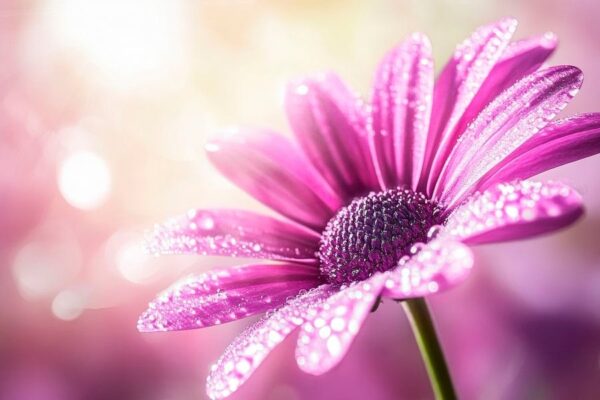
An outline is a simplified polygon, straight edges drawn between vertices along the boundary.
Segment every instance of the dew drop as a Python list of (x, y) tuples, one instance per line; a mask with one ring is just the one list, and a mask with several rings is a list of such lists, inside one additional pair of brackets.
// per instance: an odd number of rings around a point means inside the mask
[(209, 216), (203, 216), (199, 221), (198, 223), (201, 229), (208, 230), (210, 230), (214, 228), (215, 224), (214, 219)]
[(187, 217), (190, 219), (194, 219), (196, 217), (197, 213), (198, 212), (194, 209), (189, 209), (187, 213)]
[(427, 238), (430, 240), (434, 239), (439, 236), (443, 229), (443, 226), (439, 225), (433, 225), (429, 230), (427, 234)]
[(410, 249), (410, 253), (414, 255), (418, 254), (425, 246), (425, 244), (423, 243), (415, 243)]
[(333, 357), (337, 356), (341, 353), (342, 349), (342, 345), (340, 340), (338, 336), (334, 335), (327, 339), (327, 348), (329, 352)]
[(345, 323), (344, 319), (339, 317), (334, 317), (336, 318), (333, 318), (330, 324), (332, 330), (339, 332), (343, 331), (345, 327)]
[(303, 96), (309, 93), (309, 88), (307, 85), (303, 84), (297, 87), (295, 91), (296, 93), (297, 94)]
[(243, 358), (236, 363), (236, 370), (241, 374), (246, 374), (250, 371), (251, 367), (251, 364), (247, 359)]
[(401, 266), (406, 264), (411, 258), (410, 256), (406, 255), (404, 256), (402, 256), (398, 262), (398, 266)]

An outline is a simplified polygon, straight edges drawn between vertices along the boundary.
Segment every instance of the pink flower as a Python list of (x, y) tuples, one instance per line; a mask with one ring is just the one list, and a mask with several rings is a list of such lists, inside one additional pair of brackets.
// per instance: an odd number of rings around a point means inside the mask
[(296, 328), (301, 327), (296, 353), (297, 364), (307, 373), (323, 374), (340, 362), (367, 316), (382, 296), (397, 299), (421, 297), (449, 289), (468, 277), (474, 259), (467, 245), (518, 239), (553, 231), (574, 222), (583, 212), (581, 197), (565, 184), (522, 180), (561, 165), (600, 152), (600, 114), (588, 114), (551, 122), (582, 86), (582, 71), (569, 65), (539, 69), (556, 47), (556, 38), (550, 34), (510, 43), (517, 21), (506, 19), (480, 28), (460, 45), (435, 82), (430, 43), (424, 35), (415, 33), (387, 54), (377, 70), (371, 102), (366, 106), (332, 72), (290, 84), (286, 96), (286, 111), (298, 144), (267, 130), (239, 131), (207, 145), (208, 157), (225, 176), (285, 218), (279, 219), (238, 210), (196, 210), (156, 228), (150, 244), (154, 253), (194, 253), (275, 260), (214, 271), (184, 279), (157, 297), (138, 321), (139, 331), (165, 331), (201, 328), (264, 312), (268, 313), (238, 337), (212, 368), (206, 387), (211, 398), (225, 398), (243, 384), (271, 350)]

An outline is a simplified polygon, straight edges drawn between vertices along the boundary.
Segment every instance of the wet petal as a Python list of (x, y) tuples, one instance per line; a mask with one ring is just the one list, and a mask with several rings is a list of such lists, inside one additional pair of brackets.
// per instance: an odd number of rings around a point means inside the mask
[(206, 327), (236, 320), (275, 308), (284, 303), (288, 297), (297, 295), (300, 291), (312, 288), (319, 284), (319, 270), (311, 266), (296, 264), (255, 264), (210, 271), (206, 273), (191, 276), (178, 282), (159, 295), (149, 306), (138, 321), (138, 330), (143, 332), (183, 330)]
[(333, 295), (322, 304), (314, 308), (308, 316), (307, 320), (303, 325), (299, 337), (296, 352), (296, 358), (299, 366), (303, 371), (316, 375), (323, 374), (338, 364), (345, 355), (368, 314), (371, 310), (380, 293), (387, 276), (388, 275), (379, 273), (365, 281), (359, 282)]
[(387, 188), (405, 185), (415, 188), (419, 178), (423, 161), (431, 111), (434, 74), (430, 41), (425, 35), (415, 33), (387, 54), (380, 64), (376, 75), (372, 100), (372, 114), (370, 124), (370, 139), (372, 151), (380, 173), (383, 186)]
[(328, 73), (312, 78), (300, 80), (290, 84), (286, 93), (285, 103), (288, 117), (292, 130), (307, 156), (331, 186), (346, 200), (355, 196), (378, 188), (378, 183), (368, 146), (365, 124), (366, 118), (362, 102), (344, 84), (338, 76), (332, 73)]
[(454, 146), (456, 137), (453, 135), (456, 125), (495, 65), (505, 50), (516, 29), (517, 23), (515, 19), (507, 18), (495, 23), (478, 28), (472, 35), (458, 46), (452, 58), (444, 68), (435, 84), (431, 123), (419, 188), (428, 194), (432, 193), (449, 148)]
[(529, 181), (521, 181), (512, 183), (501, 183), (473, 196), (464, 204), (457, 208), (449, 218), (446, 224), (446, 232), (455, 239), (470, 244), (476, 244), (514, 240), (538, 235), (556, 230), (571, 224), (583, 214), (582, 199), (578, 193), (566, 185), (556, 182), (548, 182), (544, 183)]
[(268, 131), (254, 130), (232, 131), (226, 136), (212, 141), (206, 147), (209, 158), (223, 174), (251, 195), (268, 206), (293, 220), (320, 231), (328, 220), (341, 205), (341, 199), (334, 194), (326, 183), (303, 156), (297, 147), (287, 139), (280, 135)]
[(449, 289), (463, 282), (470, 273), (473, 263), (473, 256), (468, 247), (454, 240), (441, 238), (429, 242), (421, 251), (392, 271), (385, 283), (384, 295), (391, 298), (400, 299), (419, 297), (425, 296)]
[(435, 194), (449, 207), (459, 203), (462, 198), (475, 190), (474, 186), (482, 177), (524, 143), (546, 126), (560, 111), (564, 109), (580, 88), (583, 78), (581, 71), (574, 66), (557, 66), (540, 71), (521, 80), (497, 98), (477, 117), (461, 137), (460, 142), (454, 149), (444, 168), (444, 172)]
[(288, 336), (293, 330), (304, 322), (306, 312), (322, 302), (336, 290), (328, 285), (323, 285), (299, 295), (277, 310), (267, 315), (240, 334), (228, 347), (216, 363), (211, 367), (211, 371), (207, 381), (207, 393), (211, 399), (223, 399), (237, 390), (251, 375), (259, 366), (272, 350)]
[[(538, 70), (542, 65), (555, 51), (558, 41), (556, 36), (552, 32), (539, 36), (525, 39), (509, 44), (499, 61), (494, 67), (475, 97), (463, 115), (454, 132), (456, 136), (465, 130), (468, 124), (490, 103), (505, 90), (524, 77)], [(450, 152), (451, 148), (447, 148), (445, 156)]]
[(224, 256), (268, 259), (301, 262), (316, 262), (315, 254), (318, 249), (319, 235), (303, 227), (269, 217), (250, 212), (238, 210), (191, 210), (184, 216), (173, 219), (162, 225), (157, 226), (151, 236), (148, 246), (151, 253), (156, 254), (186, 254), (195, 253), (205, 255), (220, 255)]
[(593, 155), (600, 153), (600, 113), (578, 115), (567, 119), (557, 121), (551, 124), (527, 141), (496, 167), (489, 172), (478, 184), (478, 190), (483, 190), (495, 183), (512, 181), (516, 179), (525, 179), (556, 167)]

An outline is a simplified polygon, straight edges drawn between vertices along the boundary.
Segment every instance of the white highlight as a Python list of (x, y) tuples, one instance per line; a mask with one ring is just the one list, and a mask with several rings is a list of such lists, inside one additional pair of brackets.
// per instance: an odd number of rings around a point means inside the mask
[(86, 301), (84, 294), (80, 291), (69, 289), (59, 292), (53, 299), (51, 307), (54, 316), (62, 320), (68, 321), (73, 320), (80, 316), (85, 309)]
[(18, 290), (22, 297), (28, 300), (37, 300), (53, 295), (74, 279), (80, 269), (82, 260), (81, 250), (75, 238), (61, 224), (47, 224), (36, 231), (30, 241), (20, 248), (15, 256), (12, 266), (12, 274)]
[(124, 241), (119, 243), (115, 256), (115, 262), (119, 272), (125, 279), (133, 283), (140, 284), (144, 283), (156, 277), (158, 270), (158, 265), (153, 258), (147, 252), (143, 244), (143, 239), (141, 236), (131, 235), (130, 237), (123, 235), (118, 237)]
[(172, 0), (148, 0), (144, 1), (132, 0), (49, 0), (45, 6), (44, 17), (57, 44), (74, 53), (83, 55), (84, 60), (89, 61), (88, 69), (99, 73), (104, 81), (125, 89), (136, 87), (143, 88), (147, 85), (156, 82), (162, 82), (178, 74), (178, 70), (187, 64), (184, 59), (185, 13), (182, 1)]
[(72, 206), (84, 210), (88, 210), (96, 208), (102, 205), (108, 196), (111, 185), (111, 176), (107, 165), (105, 161), (94, 153), (88, 152), (78, 152), (70, 156), (61, 164), (58, 175), (58, 183), (60, 192), (66, 201)]

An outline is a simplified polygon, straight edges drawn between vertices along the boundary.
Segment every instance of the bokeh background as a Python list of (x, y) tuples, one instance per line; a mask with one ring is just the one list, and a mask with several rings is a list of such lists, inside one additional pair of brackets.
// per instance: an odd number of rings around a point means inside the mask
[[(600, 111), (600, 3), (594, 0), (475, 1), (423, 0), (320, 1), (182, 0), (0, 0), (0, 400), (71, 400), (88, 399), (173, 400), (204, 399), (204, 381), (211, 363), (251, 319), (203, 330), (163, 334), (140, 334), (135, 329), (137, 316), (155, 293), (183, 274), (233, 263), (224, 258), (179, 256), (156, 258), (147, 256), (139, 244), (145, 228), (194, 207), (264, 208), (220, 177), (203, 156), (203, 143), (220, 129), (235, 124), (275, 127), (287, 133), (281, 102), (283, 85), (289, 78), (324, 70), (336, 70), (360, 92), (368, 93), (374, 69), (382, 53), (412, 31), (424, 31), (432, 38), (438, 71), (456, 44), (478, 25), (511, 15), (520, 20), (517, 38), (553, 30), (562, 42), (551, 62), (578, 65), (586, 74), (586, 83), (566, 112)], [(600, 399), (600, 155), (547, 173), (572, 185), (587, 199), (587, 217), (564, 232), (535, 240), (477, 248), (477, 270), (465, 285), (431, 300), (458, 390), (463, 399)], [(427, 399), (432, 397), (422, 363), (405, 317), (397, 303), (385, 303), (370, 318), (344, 362), (322, 378), (301, 374), (293, 359), (294, 340), (287, 340), (232, 399), (290, 400), (307, 399)]]

